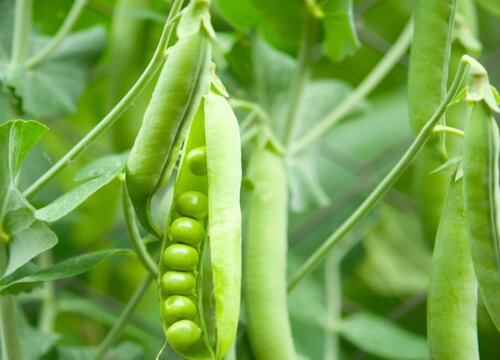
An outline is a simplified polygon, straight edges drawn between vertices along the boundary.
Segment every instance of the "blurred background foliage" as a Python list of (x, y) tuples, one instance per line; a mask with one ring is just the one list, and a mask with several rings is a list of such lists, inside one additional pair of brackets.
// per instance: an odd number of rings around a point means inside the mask
[[(297, 349), (305, 359), (327, 359), (339, 333), (342, 359), (427, 359), (425, 340), (425, 300), (433, 244), (417, 212), (413, 169), (409, 170), (365, 221), (325, 263), (290, 295), (289, 306)], [(51, 128), (34, 151), (28, 155), (19, 179), (21, 189), (29, 185), (78, 141), (113, 107), (141, 74), (155, 49), (169, 6), (162, 0), (90, 0), (73, 30), (47, 62), (27, 73), (9, 72), (7, 64), (11, 46), (13, 0), (0, 0), (0, 123), (12, 118), (36, 119)], [(371, 95), (359, 103), (353, 111), (319, 141), (298, 156), (287, 160), (290, 178), (289, 269), (291, 274), (354, 209), (403, 154), (413, 137), (408, 118), (406, 81), (409, 58), (405, 55)], [(255, 102), (269, 115), (270, 124), (277, 135), (283, 133), (283, 119), (304, 21), (303, 11), (299, 1), (281, 0), (217, 0), (211, 10), (219, 41), (213, 51), (218, 71), (232, 98)], [(355, 0), (351, 19), (345, 11), (339, 14), (330, 1), (320, 1), (325, 17), (319, 28), (312, 53), (311, 78), (305, 89), (297, 135), (315, 124), (352, 92), (393, 44), (414, 10), (414, 1), (384, 0)], [(43, 287), (17, 296), (23, 310), (21, 326), (26, 359), (87, 359), (105, 335), (146, 273), (137, 261), (129, 257), (112, 257), (84, 275), (55, 283), (56, 319), (51, 333), (35, 328), (44, 296)], [(121, 211), (119, 181), (113, 180), (69, 215), (51, 225), (60, 240), (47, 261), (55, 262), (90, 251), (130, 247)], [(151, 84), (111, 130), (31, 201), (39, 208), (76, 186), (75, 176), (87, 162), (105, 155), (130, 149), (152, 90)], [(477, 0), (467, 12), (466, 33), (454, 39), (452, 63), (466, 50), (479, 58), (489, 72), (491, 84), (500, 84), (499, 5), (493, 0)], [(156, 286), (151, 286), (109, 359), (152, 359), (164, 343), (158, 313)], [(33, 1), (33, 26), (30, 49), (34, 53), (58, 30), (74, 1)], [(499, 337), (483, 307), (479, 307), (480, 350), (483, 359), (500, 359)], [(250, 359), (242, 321), (237, 351), (241, 359)], [(168, 206), (168, 192), (159, 196), (157, 211), (159, 218)], [(240, 121), (249, 113), (244, 109), (236, 109)], [(248, 141), (244, 147), (244, 165), (250, 148)], [(347, 22), (355, 23), (356, 34), (351, 32)]]

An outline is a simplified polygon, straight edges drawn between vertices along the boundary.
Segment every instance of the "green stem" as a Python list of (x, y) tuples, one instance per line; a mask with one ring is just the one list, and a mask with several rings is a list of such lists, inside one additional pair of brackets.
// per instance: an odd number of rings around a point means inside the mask
[(463, 138), (465, 135), (465, 133), (461, 130), (456, 128), (443, 125), (436, 125), (433, 131), (435, 133), (446, 133), (458, 136)]
[(155, 278), (149, 273), (136, 290), (129, 301), (126, 305), (119, 317), (113, 326), (99, 346), (96, 354), (93, 358), (93, 360), (99, 360), (103, 359), (107, 352), (118, 338), (123, 330), (123, 329), (146, 292), (151, 282)]
[(285, 118), (285, 122), (283, 138), (283, 143), (286, 147), (294, 136), (300, 118), (299, 116), (301, 111), (302, 99), (305, 87), (310, 77), (310, 63), (312, 51), (314, 43), (316, 24), (316, 19), (308, 13), (306, 13), (305, 20), (304, 31), (299, 51), (298, 62), (298, 66), (291, 87), (288, 103), (287, 112)]
[(16, 316), (17, 310), (14, 297), (13, 295), (0, 296), (0, 314), (2, 355), (2, 359), (7, 360), (22, 360), (22, 355), (19, 339), (19, 334)]
[(426, 143), (433, 134), (433, 128), (443, 115), (451, 102), (457, 94), (460, 88), (469, 65), (469, 56), (463, 56), (452, 85), (437, 110), (422, 129), (414, 141), (403, 156), (393, 168), (363, 202), (349, 217), (309, 258), (290, 281), (288, 287), (289, 292), (293, 290), (297, 285), (319, 265), (331, 249), (341, 241), (373, 208), (382, 198), (415, 159)]
[(131, 244), (139, 260), (144, 267), (154, 278), (158, 277), (158, 267), (156, 263), (149, 254), (141, 237), (137, 224), (135, 220), (135, 213), (128, 194), (125, 183), (123, 181), (122, 186), (122, 195), (123, 209), (125, 221), (131, 242)]
[(295, 155), (317, 140), (340, 120), (350, 113), (353, 108), (359, 105), (360, 101), (376, 88), (376, 87), (397, 63), (405, 53), (409, 46), (412, 38), (413, 28), (413, 22), (411, 19), (407, 24), (397, 40), (387, 53), (362, 82), (344, 101), (333, 110), (319, 123), (315, 126), (295, 143), (290, 146), (289, 155)]
[(15, 8), (15, 22), (14, 26), (12, 47), (11, 60), (11, 66), (16, 66), (21, 64), (25, 59), (28, 46), (31, 28), (32, 14), (32, 0), (17, 0)]
[[(50, 281), (44, 283), (43, 288), (43, 297), (42, 306), (39, 317), (38, 328), (43, 331), (48, 333), (53, 330), (54, 322), (56, 317), (57, 311), (55, 299), (55, 292), (54, 283)], [(49, 250), (39, 255), (39, 261), (38, 265), (42, 268), (48, 267), (53, 264), (53, 259), (52, 252)]]
[(327, 315), (325, 331), (324, 354), (324, 359), (333, 360), (337, 360), (340, 358), (338, 332), (333, 329), (337, 329), (341, 320), (342, 302), (342, 288), (340, 266), (340, 258), (335, 253), (330, 253), (326, 259), (325, 268), (325, 280)]
[(29, 58), (25, 64), (27, 68), (31, 68), (35, 67), (46, 59), (61, 43), (74, 25), (78, 19), (82, 11), (88, 3), (88, 0), (76, 0), (67, 15), (63, 23), (57, 32), (46, 45), (46, 46), (30, 58)]
[(94, 128), (67, 153), (46, 172), (30, 186), (23, 193), (26, 198), (32, 196), (41, 189), (53, 178), (67, 166), (73, 163), (78, 156), (80, 155), (104, 133), (125, 111), (141, 93), (153, 78), (166, 59), (166, 50), (175, 22), (183, 4), (184, 0), (175, 0), (173, 4), (163, 30), (160, 40), (153, 56), (147, 67), (138, 80), (121, 100)]

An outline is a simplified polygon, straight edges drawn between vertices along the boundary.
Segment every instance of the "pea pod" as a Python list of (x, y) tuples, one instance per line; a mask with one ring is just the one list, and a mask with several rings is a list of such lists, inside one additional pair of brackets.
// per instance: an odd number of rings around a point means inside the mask
[[(414, 37), (411, 48), (408, 84), (410, 123), (415, 133), (419, 133), (427, 121), (438, 107), (445, 93), (452, 39), (456, 0), (420, 0), (416, 2), (414, 33)], [(416, 165), (414, 189), (417, 207), (426, 239), (430, 245), (434, 241), (444, 201), (447, 183), (446, 175), (441, 172), (428, 175), (441, 164), (437, 149), (437, 137), (430, 142), (419, 156)]]
[(464, 214), (463, 189), (463, 178), (457, 181), (453, 178), (449, 184), (448, 191), (436, 238), (432, 260), (432, 264), (427, 306), (427, 330), (431, 359), (440, 360), (452, 359), (457, 360), (470, 360), (479, 359), (477, 332), (476, 328), (477, 294), (477, 284), (472, 263), (467, 235), (466, 220)]
[(479, 289), (487, 309), (498, 330), (500, 331), (500, 266), (499, 237), (499, 223), (498, 212), (500, 208), (498, 203), (500, 194), (498, 189), (499, 175), (498, 165), (499, 155), (499, 132), (498, 127), (492, 115), (491, 109), (485, 101), (481, 101), (474, 104), (470, 118), (466, 126), (463, 154), (463, 164), (465, 209), (467, 220), (471, 251), (474, 268), (479, 285)]
[(253, 150), (249, 166), (248, 175), (254, 184), (254, 188), (250, 196), (247, 210), (246, 235), (244, 245), (244, 261), (243, 284), (247, 324), (250, 343), (256, 359), (296, 359), (287, 307), (286, 270), (287, 238), (287, 185), (285, 169), (281, 158), (270, 150), (265, 148)]
[(238, 122), (226, 99), (212, 89), (202, 103), (190, 128), (174, 189), (174, 197), (163, 242), (159, 279), (159, 296), (162, 309), (161, 316), (167, 340), (176, 351), (188, 359), (221, 359), (228, 350), (235, 339), (239, 316), (241, 271), (241, 213), (239, 203), (241, 179), (241, 155)]
[(151, 212), (151, 201), (154, 194), (170, 176), (186, 132), (199, 106), (202, 96), (206, 94), (208, 90), (211, 49), (209, 33), (201, 26), (197, 31), (187, 34), (179, 34), (179, 40), (169, 51), (168, 58), (162, 69), (150, 102), (144, 116), (143, 122), (128, 159), (126, 174), (126, 183), (131, 200), (139, 220), (148, 231), (161, 238), (161, 233), (152, 219)]

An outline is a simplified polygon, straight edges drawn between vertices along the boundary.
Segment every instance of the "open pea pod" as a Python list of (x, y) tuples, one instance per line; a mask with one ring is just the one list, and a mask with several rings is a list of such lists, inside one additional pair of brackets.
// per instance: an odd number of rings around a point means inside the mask
[(208, 14), (208, 6), (206, 2), (200, 1), (192, 1), (183, 12), (177, 31), (179, 39), (175, 45), (169, 49), (168, 57), (162, 69), (149, 104), (144, 116), (143, 122), (128, 159), (126, 173), (126, 181), (127, 189), (138, 218), (145, 229), (158, 237), (162, 236), (151, 216), (151, 201), (153, 196), (168, 179), (177, 160), (186, 132), (190, 125), (199, 106), (202, 96), (207, 95), (209, 84), (209, 72), (211, 57), (211, 47), (210, 40), (213, 31), (210, 27), (210, 23), (206, 21)]
[(498, 127), (492, 115), (492, 109), (484, 100), (474, 103), (471, 115), (466, 127), (463, 154), (464, 200), (473, 263), (481, 294), (487, 309), (498, 330), (500, 331), (500, 237), (500, 222), (499, 215), (500, 205), (499, 172), (498, 165), (500, 148)]
[(175, 185), (173, 202), (164, 236), (159, 271), (159, 292), (162, 321), (168, 344), (187, 359), (221, 359), (228, 350), (235, 338), (239, 316), (241, 272), (241, 214), (239, 201), (241, 180), (241, 156), (239, 130), (237, 120), (228, 102), (214, 88), (203, 100), (190, 129), (185, 145)]

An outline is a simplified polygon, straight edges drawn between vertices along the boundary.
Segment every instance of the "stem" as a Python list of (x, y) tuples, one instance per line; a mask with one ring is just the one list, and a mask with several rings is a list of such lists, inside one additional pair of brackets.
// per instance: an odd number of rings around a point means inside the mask
[(422, 129), (414, 141), (399, 161), (365, 200), (349, 217), (309, 258), (290, 281), (288, 287), (289, 292), (293, 290), (298, 284), (318, 266), (332, 248), (340, 242), (373, 208), (382, 198), (414, 160), (433, 133), (433, 129), (436, 124), (443, 115), (451, 101), (455, 98), (462, 83), (469, 65), (469, 56), (463, 56), (453, 82), (448, 92), (439, 106), (433, 115)]
[(122, 193), (123, 209), (125, 221), (131, 242), (132, 247), (137, 255), (139, 260), (144, 267), (154, 278), (158, 277), (158, 267), (156, 263), (149, 254), (142, 239), (138, 228), (135, 219), (135, 213), (131, 203), (125, 183), (123, 181), (122, 186)]
[(63, 23), (57, 32), (46, 45), (46, 46), (26, 61), (26, 68), (31, 68), (35, 67), (42, 62), (58, 47), (74, 25), (78, 19), (82, 11), (88, 2), (88, 0), (76, 0), (73, 4), (66, 17)]
[(117, 339), (123, 330), (124, 327), (130, 318), (133, 312), (146, 292), (150, 284), (154, 277), (149, 273), (136, 290), (123, 310), (118, 319), (99, 346), (96, 354), (93, 358), (93, 360), (99, 360), (104, 359), (104, 357), (107, 352)]
[(29, 40), (30, 31), (31, 31), (32, 4), (31, 0), (17, 0), (15, 10), (15, 22), (13, 34), (13, 38), (11, 60), (11, 66), (16, 66), (20, 64), (24, 61)]
[(336, 108), (329, 113), (322, 121), (315, 126), (295, 143), (291, 146), (289, 151), (290, 155), (294, 155), (303, 150), (312, 143), (318, 139), (340, 120), (344, 117), (365, 97), (378, 86), (378, 85), (396, 64), (405, 53), (411, 42), (413, 30), (413, 22), (411, 19), (406, 25), (399, 37), (391, 48), (386, 54), (356, 89)]
[(458, 136), (463, 138), (465, 135), (465, 133), (461, 130), (456, 128), (443, 125), (436, 125), (434, 128), (433, 132), (436, 133), (446, 133)]
[(13, 295), (5, 295), (0, 297), (0, 311), (1, 335), (2, 355), (2, 359), (7, 360), (19, 360), (23, 359), (19, 339), (19, 334), (16, 317), (17, 311), (15, 300)]
[(324, 359), (333, 360), (339, 360), (339, 343), (338, 334), (336, 330), (341, 322), (342, 300), (342, 287), (340, 267), (340, 259), (338, 255), (331, 252), (326, 259), (325, 268), (325, 281), (327, 309), (326, 320), (324, 350)]
[(28, 198), (36, 193), (61, 171), (70, 164), (103, 134), (127, 109), (145, 88), (155, 75), (158, 70), (164, 62), (166, 58), (165, 48), (168, 44), (175, 22), (183, 4), (184, 0), (175, 0), (173, 4), (164, 27), (160, 40), (153, 56), (147, 67), (140, 77), (128, 92), (116, 106), (79, 142), (46, 172), (29, 187), (24, 191), (23, 195)]
[(303, 93), (306, 85), (310, 77), (310, 62), (314, 41), (316, 25), (316, 19), (308, 13), (306, 13), (305, 18), (304, 32), (300, 46), (298, 60), (298, 66), (291, 87), (285, 122), (283, 139), (283, 143), (286, 147), (294, 135), (300, 116)]
[[(50, 281), (44, 283), (43, 288), (43, 297), (42, 306), (39, 317), (38, 328), (43, 331), (48, 333), (53, 330), (54, 322), (56, 316), (57, 310), (55, 300), (55, 294), (54, 283)], [(39, 255), (39, 264), (40, 268), (44, 268), (49, 266), (53, 264), (52, 252), (49, 250)]]

